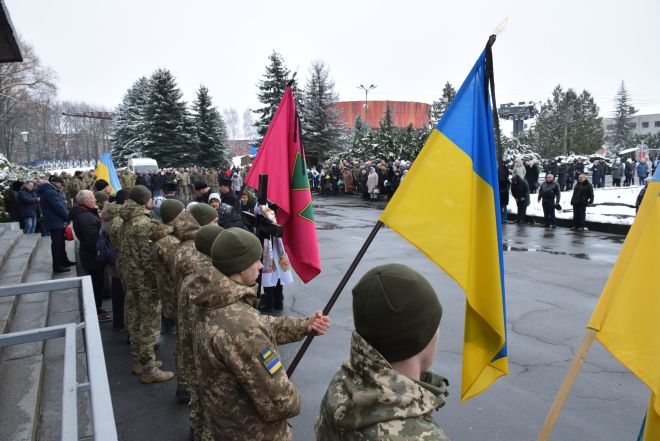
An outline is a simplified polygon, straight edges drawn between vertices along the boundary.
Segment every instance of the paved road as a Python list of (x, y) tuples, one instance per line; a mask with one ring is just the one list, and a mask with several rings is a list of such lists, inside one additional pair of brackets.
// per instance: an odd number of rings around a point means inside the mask
[[(426, 275), (435, 287), (444, 309), (439, 350), (432, 369), (450, 379), (451, 393), (447, 405), (435, 415), (451, 439), (464, 441), (503, 440), (531, 440), (535, 438), (582, 336), (594, 305), (620, 250), (623, 237), (591, 232), (573, 233), (566, 229), (551, 230), (507, 224), (504, 228), (510, 375), (499, 380), (486, 392), (464, 404), (460, 403), (460, 376), (465, 298), (460, 288), (427, 258), (389, 229), (381, 230), (331, 314), (333, 325), (328, 335), (315, 341), (293, 376), (303, 396), (302, 414), (292, 420), (295, 441), (313, 440), (313, 426), (321, 398), (331, 377), (348, 354), (350, 334), (353, 328), (350, 289), (369, 268), (382, 263), (399, 262), (409, 265)], [(553, 440), (634, 440), (639, 428), (648, 396), (645, 387), (596, 342), (553, 433)], [(285, 289), (285, 314), (306, 315), (323, 306), (376, 221), (380, 211), (358, 198), (317, 198), (315, 208), (323, 272), (307, 285), (297, 282)], [(188, 433), (185, 410), (174, 402), (174, 383), (142, 387), (129, 372), (128, 350), (123, 337), (105, 327), (104, 336), (116, 417), (121, 440), (185, 440)], [(173, 339), (167, 336), (159, 352), (167, 367), (172, 368)], [(284, 360), (292, 359), (298, 344), (281, 347)]]

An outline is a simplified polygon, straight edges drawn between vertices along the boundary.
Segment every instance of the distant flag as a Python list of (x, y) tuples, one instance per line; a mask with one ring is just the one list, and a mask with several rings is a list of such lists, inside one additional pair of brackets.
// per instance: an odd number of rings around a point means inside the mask
[(409, 241), (439, 266), (463, 288), (467, 296), (465, 325), (461, 397), (466, 400), (487, 389), (498, 377), (508, 374), (504, 280), (498, 179), (492, 115), (487, 89), (487, 48), (480, 56), (441, 120), (437, 124), (406, 177), (380, 217), (381, 221)]
[(115, 168), (112, 161), (111, 156), (109, 152), (104, 152), (101, 159), (96, 168), (95, 173), (97, 179), (103, 179), (109, 183), (112, 189), (112, 194), (113, 194), (120, 190), (122, 187), (120, 182)]
[(657, 274), (660, 248), (660, 170), (658, 168), (648, 186), (635, 220), (626, 238), (616, 263), (603, 290), (587, 327), (597, 330), (596, 337), (610, 353), (637, 376), (651, 391), (642, 439), (646, 441), (660, 440), (660, 401), (656, 399), (660, 394), (660, 284), (653, 281), (653, 275)]
[(320, 260), (313, 211), (312, 201), (304, 153), (300, 136), (300, 129), (292, 89), (288, 86), (268, 128), (245, 182), (253, 188), (258, 188), (260, 173), (269, 175), (267, 198), (280, 207), (276, 214), (278, 223), (284, 226), (283, 242), (293, 268), (304, 283), (309, 282), (320, 273)]

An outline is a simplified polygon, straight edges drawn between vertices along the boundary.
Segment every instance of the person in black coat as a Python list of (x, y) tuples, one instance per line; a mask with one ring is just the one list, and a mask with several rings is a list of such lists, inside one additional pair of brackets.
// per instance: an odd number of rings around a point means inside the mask
[(544, 213), (544, 224), (545, 228), (551, 227), (556, 229), (555, 205), (560, 203), (561, 193), (559, 187), (552, 174), (546, 174), (546, 181), (542, 183), (539, 189), (538, 201), (542, 201), (542, 205)]
[(24, 183), (20, 181), (14, 181), (8, 191), (8, 196), (6, 202), (6, 209), (12, 220), (16, 222), (20, 222), (22, 229), (24, 226), (21, 218), (18, 197), (18, 193), (21, 189)]
[(570, 229), (575, 230), (584, 230), (586, 223), (586, 206), (594, 203), (594, 193), (592, 184), (588, 180), (585, 174), (583, 173), (578, 176), (578, 182), (575, 186), (571, 200), (571, 203), (573, 207), (574, 221), (574, 226)]
[(31, 234), (35, 232), (38, 215), (38, 196), (33, 191), (33, 181), (27, 181), (18, 192), (17, 195), (20, 217), (23, 223), (23, 230), (24, 234)]
[(538, 163), (534, 160), (531, 160), (528, 162), (529, 168), (526, 167), (526, 172), (525, 179), (527, 180), (528, 186), (530, 190), (530, 193), (536, 193), (538, 188), (538, 184), (539, 176), (540, 172)]
[(577, 181), (580, 174), (585, 173), (585, 166), (581, 159), (577, 159), (574, 170), (574, 177), (575, 181)]
[(99, 321), (107, 321), (111, 320), (110, 314), (101, 308), (102, 304), (102, 297), (104, 286), (104, 265), (101, 261), (97, 259), (97, 251), (96, 246), (100, 235), (101, 225), (95, 198), (94, 193), (88, 190), (82, 190), (76, 196), (76, 204), (69, 212), (69, 219), (73, 224), (73, 228), (76, 236), (80, 244), (79, 251), (79, 256), (81, 265), (85, 272), (91, 276), (94, 293), (96, 307)]
[(509, 170), (504, 164), (502, 160), (499, 160), (498, 171), (498, 177), (499, 191), (500, 203), (501, 217), (502, 221), (505, 221), (507, 216), (507, 208), (509, 201), (509, 192), (510, 188), (509, 175)]
[(567, 178), (568, 168), (565, 162), (561, 161), (563, 162), (558, 166), (558, 182), (560, 189), (560, 191), (565, 191), (567, 188)]
[(69, 266), (75, 265), (75, 262), (69, 260), (65, 248), (65, 238), (64, 231), (68, 221), (68, 213), (65, 202), (60, 193), (63, 187), (63, 179), (59, 176), (52, 176), (50, 182), (46, 181), (38, 187), (37, 192), (40, 198), (40, 204), (42, 212), (42, 220), (45, 228), (50, 233), (51, 241), (51, 252), (52, 256), (53, 272), (60, 273), (69, 271)]
[(517, 224), (524, 224), (526, 220), (526, 210), (530, 203), (530, 191), (528, 183), (523, 179), (516, 175), (513, 178), (511, 182), (511, 193), (516, 202), (518, 211), (517, 214)]
[(557, 176), (558, 174), (558, 164), (557, 164), (555, 159), (551, 159), (549, 163), (546, 166), (546, 174), (552, 174), (553, 176)]
[(567, 164), (566, 185), (566, 190), (572, 190), (574, 185), (575, 179), (575, 165), (572, 161)]

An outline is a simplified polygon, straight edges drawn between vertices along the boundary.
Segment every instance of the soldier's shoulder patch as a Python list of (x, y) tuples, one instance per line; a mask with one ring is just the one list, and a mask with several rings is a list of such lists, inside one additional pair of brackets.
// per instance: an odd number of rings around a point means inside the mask
[(282, 366), (281, 362), (278, 355), (268, 347), (265, 347), (260, 353), (260, 358), (262, 363), (270, 375), (274, 375)]

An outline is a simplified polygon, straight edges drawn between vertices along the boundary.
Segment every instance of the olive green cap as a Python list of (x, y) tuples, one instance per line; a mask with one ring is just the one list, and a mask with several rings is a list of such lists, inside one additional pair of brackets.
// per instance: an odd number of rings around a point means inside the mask
[(152, 197), (150, 190), (146, 186), (142, 185), (137, 185), (131, 188), (129, 192), (129, 198), (135, 202), (141, 205), (145, 205)]
[(201, 253), (211, 257), (211, 251), (214, 241), (217, 237), (223, 230), (223, 228), (216, 224), (209, 224), (204, 226), (200, 227), (195, 235), (194, 241), (196, 249)]
[(160, 207), (160, 215), (163, 223), (168, 223), (175, 219), (185, 208), (182, 202), (178, 200), (174, 199), (165, 199), (162, 203)]
[(224, 230), (217, 236), (212, 245), (211, 256), (213, 264), (218, 270), (227, 276), (241, 272), (249, 267), (260, 259), (263, 251), (262, 246), (258, 238), (253, 234), (240, 228), (233, 227)]
[(216, 209), (205, 203), (198, 203), (191, 207), (189, 211), (201, 226), (207, 225), (214, 219), (218, 219), (218, 213)]

